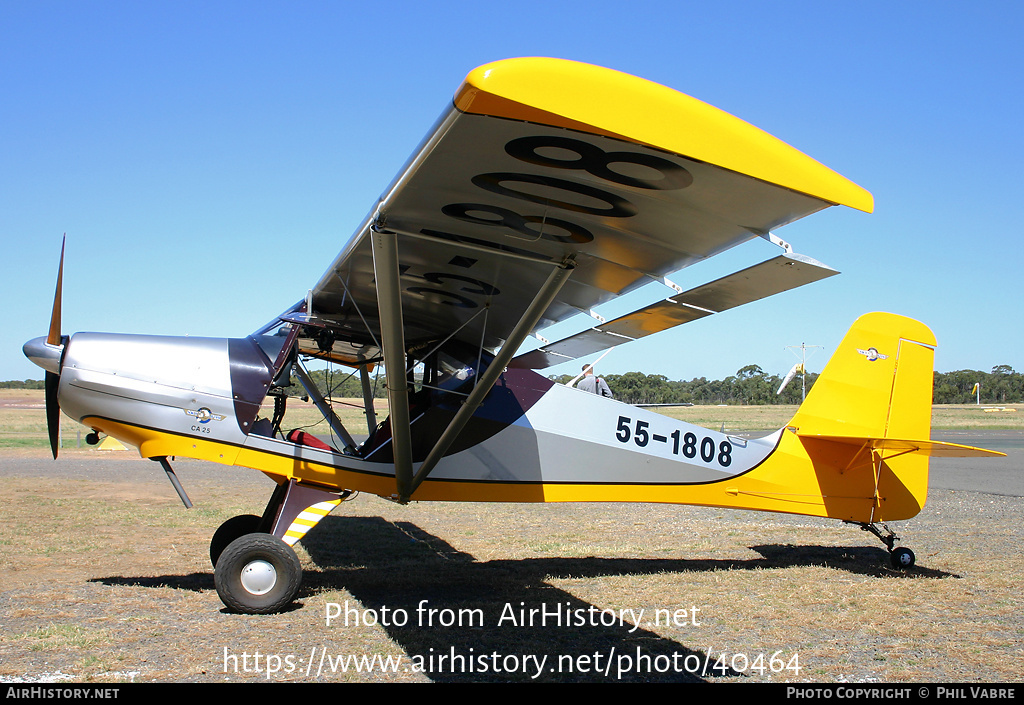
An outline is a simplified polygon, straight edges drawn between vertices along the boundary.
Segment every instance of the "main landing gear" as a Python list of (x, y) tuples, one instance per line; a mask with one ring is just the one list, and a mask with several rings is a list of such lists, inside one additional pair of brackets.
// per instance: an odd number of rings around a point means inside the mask
[(861, 530), (870, 532), (880, 539), (886, 546), (890, 555), (890, 562), (892, 567), (899, 570), (911, 570), (915, 564), (915, 553), (907, 547), (896, 547), (895, 543), (900, 539), (885, 523), (879, 525), (864, 523), (860, 523)]
[(267, 533), (265, 529), (260, 528), (262, 520), (260, 516), (250, 515), (240, 515), (232, 518), (223, 523), (217, 530), (211, 540), (210, 547), (210, 555), (212, 566), (216, 568), (219, 558), (223, 552), (233, 541), (247, 534), (260, 532)]
[(210, 557), (215, 569), (214, 575), (217, 592), (224, 604), (232, 611), (247, 614), (267, 614), (281, 611), (295, 600), (301, 583), (302, 567), (292, 546), (352, 492), (333, 493), (300, 485), (293, 480), (281, 484), (277, 487), (262, 517), (251, 515), (236, 516), (223, 523), (214, 534), (210, 546)]
[(233, 611), (248, 614), (267, 614), (280, 611), (295, 599), (301, 582), (302, 570), (297, 556), (292, 548), (279, 538), (270, 534), (250, 533), (236, 539), (228, 545), (219, 558), (215, 571), (215, 583), (218, 594), (226, 606)]

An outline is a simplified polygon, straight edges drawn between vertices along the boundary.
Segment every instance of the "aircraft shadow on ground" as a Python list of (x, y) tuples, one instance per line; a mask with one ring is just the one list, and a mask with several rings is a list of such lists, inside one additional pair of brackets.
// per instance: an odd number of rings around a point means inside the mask
[[(420, 657), (427, 676), (436, 681), (645, 681), (699, 681), (738, 674), (714, 667), (719, 654), (692, 649), (647, 628), (653, 616), (649, 611), (639, 626), (601, 618), (601, 609), (547, 582), (552, 578), (590, 578), (606, 576), (780, 568), (815, 565), (884, 578), (946, 578), (954, 575), (921, 567), (905, 574), (889, 569), (887, 553), (879, 547), (796, 546), (772, 544), (750, 547), (762, 557), (746, 560), (567, 557), (508, 559), (481, 562), (411, 523), (389, 521), (379, 517), (327, 517), (302, 542), (319, 571), (305, 571), (300, 599), (323, 590), (346, 590), (354, 599), (350, 620), (374, 618), (410, 658)], [(212, 572), (175, 576), (94, 578), (103, 584), (202, 590), (214, 589)], [(341, 616), (332, 623), (331, 629), (346, 629)], [(673, 611), (691, 605), (656, 605)], [(700, 626), (681, 626), (699, 637)], [(396, 624), (399, 615), (405, 615), (406, 624)], [(540, 675), (536, 659), (545, 659)], [(546, 624), (541, 621), (541, 610), (548, 612)]]

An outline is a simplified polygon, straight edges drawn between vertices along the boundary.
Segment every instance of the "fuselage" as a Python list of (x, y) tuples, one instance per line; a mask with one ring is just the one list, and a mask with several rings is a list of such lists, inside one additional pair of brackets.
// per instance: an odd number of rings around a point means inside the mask
[[(697, 426), (644, 409), (558, 384), (530, 370), (507, 369), (412, 498), (418, 500), (539, 502), (564, 501), (623, 501), (695, 504), (834, 517), (856, 522), (911, 517), (923, 506), (923, 496), (896, 494), (889, 498), (879, 495), (879, 473), (857, 446), (808, 440), (789, 427), (759, 438), (745, 438)], [(393, 498), (397, 496), (389, 419), (377, 427), (363, 443), (343, 448), (340, 442), (319, 447), (287, 439), (258, 416), (287, 351), (276, 346), (281, 337), (201, 338), (79, 333), (34, 355), (51, 366), (59, 359), (59, 407), (87, 427), (137, 447), (142, 457), (188, 457), (260, 470), (280, 484), (291, 481), (330, 491), (356, 490)], [(413, 463), (416, 471), (456, 413), (487, 357), (454, 348), (438, 351), (445, 364), (428, 357), (425, 366), (433, 370), (409, 396)]]
[[(190, 455), (227, 464), (251, 465), (271, 475), (389, 495), (394, 478), (387, 421), (354, 452), (319, 449), (252, 430), (274, 374), (272, 364), (253, 338), (235, 339), (79, 333), (65, 340), (60, 366), (59, 404), (65, 413), (85, 425), (138, 447), (143, 456)], [(498, 499), (485, 489), (521, 485), (514, 498), (538, 496), (526, 488), (550, 485), (631, 485), (651, 487), (716, 482), (745, 473), (765, 459), (778, 442), (779, 433), (762, 439), (749, 440), (690, 425), (644, 409), (563, 386), (529, 370), (507, 369), (424, 487), (463, 484), (476, 485), (472, 493)], [(422, 462), (433, 442), (457, 410), (462, 388), (472, 384), (472, 378), (453, 385), (425, 388), (410, 396), (414, 461)]]

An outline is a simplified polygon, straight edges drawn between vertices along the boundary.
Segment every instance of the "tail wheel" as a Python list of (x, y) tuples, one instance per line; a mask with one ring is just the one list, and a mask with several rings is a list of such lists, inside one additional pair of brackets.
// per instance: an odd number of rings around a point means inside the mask
[(227, 547), (238, 538), (247, 534), (254, 533), (258, 531), (261, 520), (260, 516), (250, 515), (239, 515), (225, 521), (217, 530), (211, 539), (210, 548), (210, 556), (212, 565), (215, 569), (220, 556)]
[(281, 540), (271, 534), (251, 533), (234, 540), (220, 555), (215, 571), (215, 583), (218, 594), (226, 606), (233, 611), (246, 614), (268, 614), (280, 611), (294, 600), (300, 586), (302, 571), (298, 558), (292, 549)]
[(915, 564), (915, 554), (909, 548), (899, 547), (890, 552), (890, 558), (893, 568), (907, 570), (913, 568)]

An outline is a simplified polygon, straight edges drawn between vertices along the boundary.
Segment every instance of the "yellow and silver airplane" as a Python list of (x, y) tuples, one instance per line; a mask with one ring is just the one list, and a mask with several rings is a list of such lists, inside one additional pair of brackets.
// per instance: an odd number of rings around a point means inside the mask
[[(60, 274), (49, 335), (26, 343), (25, 354), (46, 370), (47, 416), (54, 434), (60, 409), (98, 434), (109, 434), (161, 463), (188, 506), (167, 457), (188, 457), (261, 470), (278, 484), (263, 516), (238, 516), (219, 527), (210, 544), (217, 590), (228, 608), (247, 613), (277, 612), (295, 599), (302, 573), (292, 545), (342, 500), (358, 490), (405, 502), (412, 500), (532, 502), (598, 501), (679, 503), (829, 517), (859, 524), (886, 543), (895, 566), (911, 567), (915, 557), (883, 523), (915, 516), (926, 501), (929, 456), (983, 454), (990, 452), (929, 440), (934, 337), (920, 322), (880, 312), (856, 321), (792, 421), (770, 436), (746, 439), (684, 423), (637, 407), (554, 383), (536, 371), (837, 274), (835, 270), (792, 249), (774, 230), (834, 204), (870, 212), (874, 201), (867, 191), (761, 130), (675, 90), (608, 69), (549, 58), (520, 58), (488, 64), (469, 73), (446, 110), (307, 297), (246, 338), (214, 339), (60, 332)], [(351, 366), (361, 375), (368, 421), (366, 441), (357, 442), (315, 386), (303, 363), (313, 358)], [(686, 291), (669, 279), (670, 274), (756, 237), (780, 246), (777, 257)], [(291, 375), (297, 376), (331, 425), (331, 442), (280, 429)], [(607, 321), (594, 308), (653, 281), (666, 288), (667, 299)], [(520, 354), (524, 342), (544, 327), (577, 315), (594, 316), (586, 331)], [(390, 416), (377, 424), (369, 373), (384, 363)], [(272, 419), (259, 418), (268, 396), (276, 401)]]

